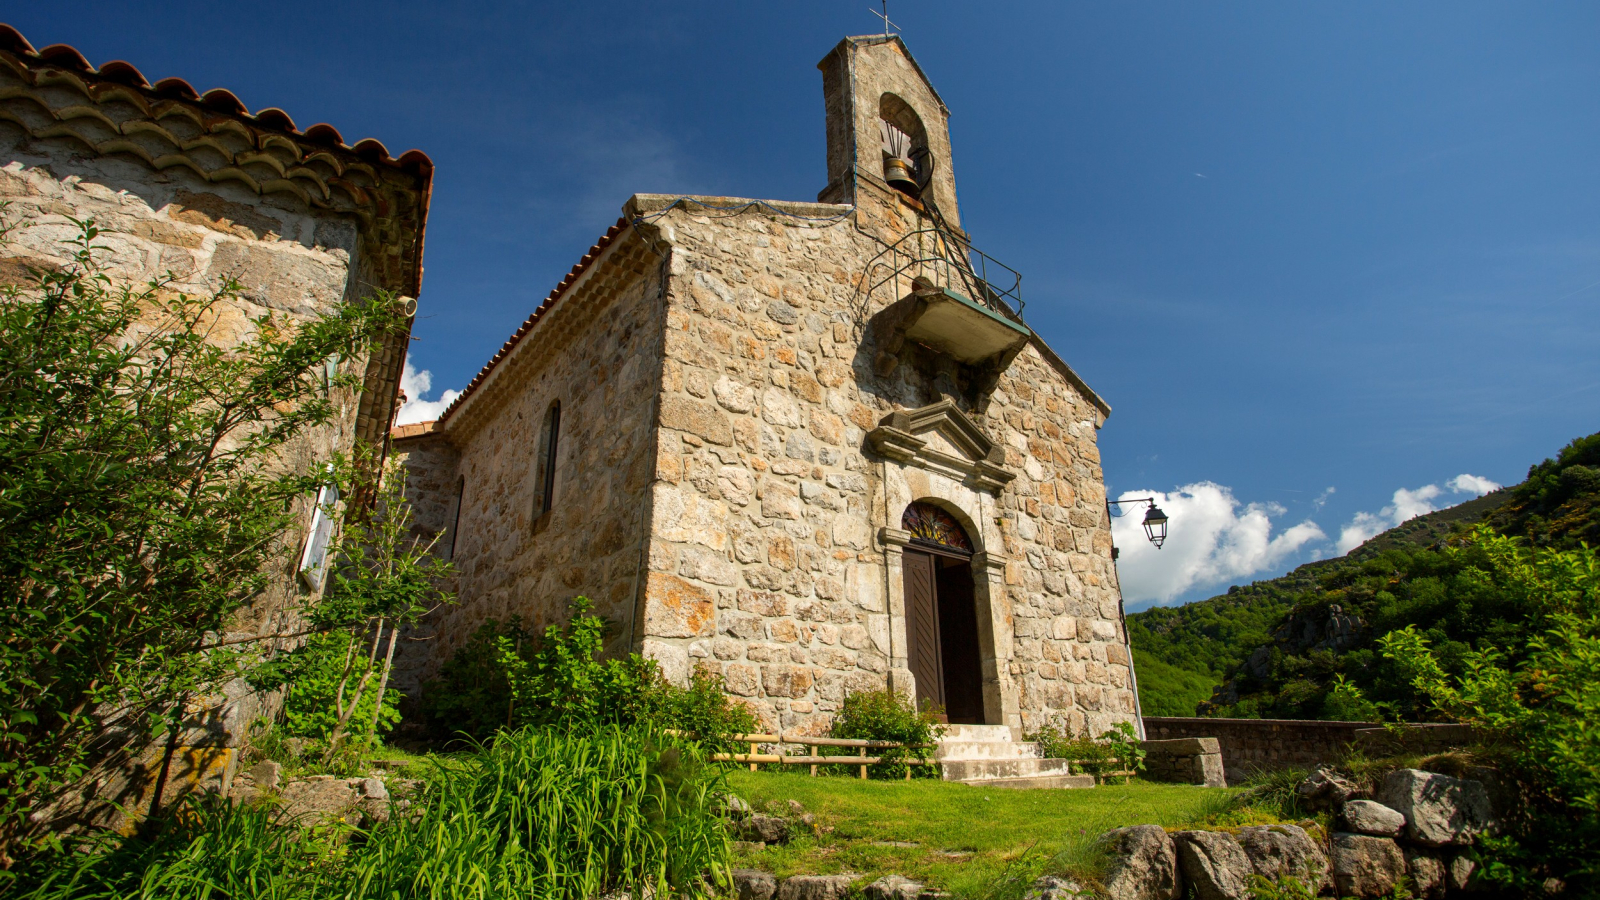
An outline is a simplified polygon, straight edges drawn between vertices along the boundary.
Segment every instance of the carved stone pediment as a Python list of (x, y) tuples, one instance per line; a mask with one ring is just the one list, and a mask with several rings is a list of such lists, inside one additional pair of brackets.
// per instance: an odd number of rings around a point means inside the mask
[(978, 488), (997, 492), (1015, 478), (1015, 474), (1003, 469), (1004, 451), (984, 434), (976, 424), (951, 401), (946, 400), (916, 409), (895, 411), (886, 416), (867, 436), (870, 446), (881, 455), (901, 463), (957, 476)]

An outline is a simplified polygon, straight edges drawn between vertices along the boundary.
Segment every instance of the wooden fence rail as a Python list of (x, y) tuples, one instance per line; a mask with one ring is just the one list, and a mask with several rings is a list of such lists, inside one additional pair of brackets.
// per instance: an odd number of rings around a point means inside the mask
[[(732, 736), (734, 741), (749, 744), (750, 752), (743, 754), (716, 754), (712, 759), (748, 764), (751, 771), (756, 771), (759, 764), (809, 765), (811, 776), (817, 776), (819, 765), (859, 765), (859, 778), (867, 779), (867, 766), (883, 762), (883, 757), (866, 755), (840, 756), (822, 756), (814, 752), (803, 755), (789, 755), (781, 753), (763, 754), (759, 752), (759, 744), (791, 744), (809, 747), (855, 748), (862, 750), (897, 748), (916, 749), (931, 749), (934, 745), (905, 745), (897, 742), (860, 739), (843, 739), (779, 733), (771, 734), (758, 733)], [(938, 761), (933, 759), (920, 760), (906, 759), (907, 768), (906, 779), (910, 779), (910, 765), (939, 765)]]

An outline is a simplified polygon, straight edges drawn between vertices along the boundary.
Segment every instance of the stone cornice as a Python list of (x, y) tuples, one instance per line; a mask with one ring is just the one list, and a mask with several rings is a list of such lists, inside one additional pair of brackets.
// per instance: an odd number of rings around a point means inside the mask
[[(1004, 451), (987, 437), (977, 425), (951, 401), (947, 400), (912, 410), (900, 410), (890, 413), (867, 436), (868, 443), (877, 453), (896, 462), (953, 475), (977, 488), (997, 493), (1017, 476), (1003, 468)], [(931, 448), (924, 434), (936, 432), (964, 455), (956, 456)]]

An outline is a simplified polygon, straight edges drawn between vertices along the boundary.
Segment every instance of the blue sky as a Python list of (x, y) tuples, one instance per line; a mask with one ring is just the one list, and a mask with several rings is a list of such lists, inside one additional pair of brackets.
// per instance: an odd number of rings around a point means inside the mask
[[(1339, 551), (1341, 533), (1471, 497), (1482, 479), (1511, 484), (1570, 439), (1600, 428), (1600, 51), (1600, 5), (1573, 3), (963, 3), (902, 0), (889, 13), (950, 107), (961, 217), (980, 248), (1022, 272), (1029, 321), (1115, 408), (1100, 441), (1112, 495), (1167, 494), (1173, 539), (1157, 553), (1117, 526), (1130, 607), (1190, 600)], [(95, 63), (127, 58), (153, 80), (176, 74), (200, 88), (229, 87), (251, 108), (281, 106), (301, 125), (332, 122), (349, 141), (376, 136), (395, 154), (418, 146), (438, 164), (414, 363), (431, 374), (432, 397), (464, 384), (604, 229), (630, 194), (641, 190), (811, 200), (826, 180), (818, 61), (841, 36), (876, 30), (865, 0), (798, 3), (622, 2), (599, 4), (348, 3), (273, 13), (250, 5), (182, 2), (18, 5), (3, 16), (36, 44), (71, 42)]]

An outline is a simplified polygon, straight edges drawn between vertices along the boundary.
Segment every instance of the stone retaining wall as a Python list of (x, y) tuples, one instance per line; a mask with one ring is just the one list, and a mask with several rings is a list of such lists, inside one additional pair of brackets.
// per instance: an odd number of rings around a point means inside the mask
[(1258, 771), (1310, 766), (1342, 759), (1350, 746), (1357, 741), (1357, 731), (1373, 729), (1372, 723), (1331, 721), (1163, 717), (1144, 717), (1147, 739), (1158, 741), (1185, 738), (1215, 738), (1219, 741), (1222, 759), (1228, 781), (1235, 784)]

